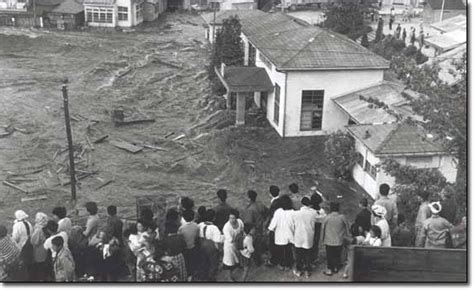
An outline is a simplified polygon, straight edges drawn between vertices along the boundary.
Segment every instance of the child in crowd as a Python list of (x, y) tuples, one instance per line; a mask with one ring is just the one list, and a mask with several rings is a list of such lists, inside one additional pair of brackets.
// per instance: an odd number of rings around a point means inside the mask
[(255, 228), (253, 224), (247, 223), (245, 224), (244, 225), (244, 230), (245, 236), (243, 240), (243, 248), (240, 252), (241, 256), (241, 264), (244, 268), (242, 277), (242, 281), (246, 281), (250, 267), (251, 257), (255, 250), (253, 243), (253, 238), (255, 234)]

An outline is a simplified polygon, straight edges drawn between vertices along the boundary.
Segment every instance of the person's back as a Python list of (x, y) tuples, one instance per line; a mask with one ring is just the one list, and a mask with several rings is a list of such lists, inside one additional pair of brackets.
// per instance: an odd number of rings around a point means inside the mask
[(199, 267), (196, 274), (196, 280), (204, 282), (215, 281), (217, 280), (217, 276), (219, 263), (219, 254), (217, 249), (215, 246), (214, 242), (208, 239), (203, 239), (200, 243), (200, 250), (199, 257), (200, 255), (199, 263)]
[(349, 236), (349, 226), (346, 219), (344, 215), (343, 215), (338, 212), (332, 212), (328, 214), (322, 224), (321, 234), (321, 238), (324, 245), (335, 246), (341, 246), (344, 241), (344, 237)]
[(188, 249), (192, 249), (195, 247), (197, 238), (199, 237), (199, 226), (194, 222), (187, 222), (181, 226), (178, 231), (178, 233), (182, 235), (186, 243), (186, 248)]
[(387, 212), (385, 218), (389, 224), (391, 228), (395, 227), (397, 224), (398, 208), (395, 200), (389, 197), (390, 186), (386, 184), (382, 184), (379, 188), (380, 198), (374, 202), (374, 205), (378, 205), (383, 206), (386, 210)]
[(286, 245), (294, 242), (294, 220), (293, 216), (295, 211), (293, 209), (285, 210), (281, 208), (276, 210), (273, 218), (270, 224), (269, 229), (275, 233), (275, 244), (280, 245)]
[(451, 223), (444, 218), (438, 215), (434, 215), (427, 219), (424, 223), (423, 228), (426, 236), (425, 243), (425, 248), (446, 248), (446, 241), (447, 235), (449, 230), (453, 227)]
[(108, 215), (109, 215), (107, 219), (106, 226), (106, 231), (109, 235), (114, 237), (118, 239), (121, 243), (122, 239), (123, 227), (123, 223), (117, 215), (117, 208), (114, 206), (109, 206), (107, 209)]
[(215, 225), (220, 229), (218, 230), (222, 231), (224, 226), (228, 219), (228, 217), (231, 211), (232, 211), (232, 207), (226, 203), (227, 195), (227, 191), (222, 189), (217, 191), (217, 196), (220, 202), (214, 209), (215, 213)]
[(368, 201), (365, 197), (360, 201), (359, 205), (361, 209), (361, 210), (357, 215), (355, 221), (356, 226), (361, 228), (363, 232), (367, 232), (370, 230), (371, 224), (371, 219), (372, 215), (371, 211), (367, 208), (368, 206)]
[(315, 226), (319, 216), (316, 211), (308, 206), (303, 206), (299, 210), (295, 211), (293, 215), (295, 228), (294, 232), (295, 242), (295, 247), (309, 249), (313, 247), (313, 240), (315, 232)]

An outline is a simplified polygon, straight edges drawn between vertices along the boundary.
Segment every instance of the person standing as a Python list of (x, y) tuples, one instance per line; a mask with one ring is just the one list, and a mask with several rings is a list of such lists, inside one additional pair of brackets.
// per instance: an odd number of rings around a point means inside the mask
[(299, 210), (301, 207), (302, 206), (301, 201), (302, 196), (300, 196), (299, 192), (299, 188), (297, 184), (295, 183), (293, 183), (289, 185), (289, 190), (290, 194), (289, 195), (292, 201), (293, 206), (294, 210)]
[(121, 246), (122, 245), (123, 227), (123, 222), (117, 216), (117, 207), (113, 205), (107, 207), (107, 211), (108, 215), (106, 222), (105, 230), (107, 234), (118, 239), (118, 240)]
[(98, 208), (96, 203), (94, 202), (87, 202), (85, 205), (86, 209), (89, 214), (89, 216), (87, 220), (85, 229), (83, 233), (88, 239), (90, 242), (97, 233), (100, 225), (100, 219), (97, 213), (98, 213)]
[(382, 244), (383, 247), (391, 247), (391, 241), (390, 228), (388, 222), (385, 218), (387, 214), (387, 210), (383, 206), (374, 204), (372, 207), (373, 219), (373, 224), (378, 226), (381, 230), (381, 234)]
[(255, 228), (254, 231), (255, 232), (253, 238), (255, 242), (255, 251), (253, 254), (253, 259), (258, 267), (262, 262), (263, 247), (262, 246), (264, 240), (263, 235), (264, 230), (263, 225), (265, 219), (268, 211), (267, 207), (263, 205), (260, 201), (257, 201), (257, 192), (250, 189), (247, 193), (249, 203), (245, 209), (242, 214), (242, 219), (245, 224), (253, 224)]
[(22, 281), (21, 278), (23, 277), (18, 277), (19, 266), (20, 262), (20, 250), (17, 245), (8, 234), (8, 230), (4, 225), (0, 225), (0, 281)]
[(413, 46), (416, 40), (416, 29), (413, 27), (411, 27), (410, 38), (410, 44)]
[(186, 249), (184, 253), (184, 256), (187, 268), (188, 278), (193, 279), (195, 276), (198, 269), (199, 249), (198, 250), (199, 234), (199, 227), (194, 221), (194, 211), (190, 210), (187, 210), (182, 213), (185, 222), (178, 230), (178, 234), (182, 235), (186, 243)]
[(55, 282), (74, 282), (75, 264), (72, 255), (67, 247), (64, 246), (65, 242), (62, 237), (58, 236), (52, 239), (52, 249), (57, 253), (53, 261), (53, 264), (55, 276)]
[(35, 218), (35, 223), (31, 237), (31, 243), (33, 247), (33, 253), (34, 259), (32, 267), (31, 279), (36, 282), (47, 281), (49, 280), (49, 274), (47, 262), (47, 258), (48, 252), (43, 246), (46, 239), (45, 228), (48, 222), (48, 217), (45, 213), (37, 212)]
[(63, 231), (67, 233), (68, 237), (71, 235), (72, 225), (71, 219), (67, 217), (67, 211), (65, 207), (55, 207), (52, 212), (52, 216), (54, 221), (58, 222), (58, 230), (59, 232)]
[(287, 195), (283, 195), (279, 201), (280, 208), (276, 210), (268, 228), (268, 230), (274, 232), (276, 253), (277, 257), (276, 262), (280, 269), (284, 271), (292, 268), (293, 260), (292, 247), (294, 243), (294, 232), (295, 228), (293, 216), (295, 211), (293, 209), (291, 198)]
[(12, 237), (13, 241), (17, 244), (20, 249), (20, 254), (21, 266), (24, 267), (25, 278), (27, 281), (30, 280), (31, 268), (34, 259), (33, 248), (31, 241), (31, 234), (33, 230), (31, 223), (27, 220), (28, 216), (25, 212), (21, 210), (17, 210), (15, 213), (15, 220), (13, 226), (12, 233)]
[(399, 214), (398, 219), (398, 223), (397, 227), (393, 230), (391, 234), (392, 240), (392, 245), (398, 247), (409, 247), (413, 246), (415, 240), (413, 230), (411, 230), (405, 220), (405, 216), (401, 214)]
[(242, 278), (242, 282), (246, 282), (251, 264), (251, 262), (252, 254), (255, 252), (254, 241), (253, 237), (255, 233), (255, 228), (253, 224), (247, 223), (245, 224), (244, 225), (244, 230), (245, 236), (243, 240), (243, 248), (240, 252), (242, 259), (241, 259), (243, 270)]
[(395, 35), (396, 39), (400, 39), (401, 33), (401, 26), (399, 22), (395, 30)]
[(236, 280), (233, 275), (235, 270), (239, 267), (239, 252), (237, 248), (237, 242), (239, 235), (243, 235), (244, 227), (243, 220), (239, 219), (239, 215), (238, 210), (232, 209), (229, 215), (228, 220), (223, 229), (224, 240), (223, 251), (223, 260), (224, 270), (228, 270), (228, 277), (229, 281), (235, 282)]
[(456, 222), (456, 217), (458, 205), (457, 204), (455, 193), (448, 189), (445, 193), (445, 198), (441, 203), (443, 209), (440, 213), (440, 216), (444, 218), (453, 224)]
[(312, 254), (312, 249), (314, 245), (314, 240), (315, 226), (321, 216), (311, 207), (311, 202), (309, 197), (303, 197), (301, 201), (302, 207), (293, 214), (295, 228), (294, 233), (294, 242), (295, 250), (296, 268), (293, 272), (298, 278), (304, 273), (306, 278), (309, 278), (311, 270)]
[(384, 183), (380, 185), (379, 190), (380, 195), (379, 199), (375, 201), (374, 205), (378, 205), (383, 206), (386, 210), (386, 214), (385, 218), (389, 224), (391, 229), (393, 229), (397, 224), (398, 210), (397, 206), (396, 201), (388, 197), (390, 189), (389, 185)]
[(187, 273), (186, 264), (184, 256), (184, 253), (186, 249), (186, 243), (182, 235), (178, 234), (178, 226), (174, 223), (167, 223), (165, 227), (165, 232), (164, 237), (162, 242), (165, 255), (170, 256), (171, 260), (176, 266), (178, 270), (178, 281), (182, 282), (186, 282), (188, 277)]
[(68, 235), (63, 231), (59, 232), (58, 229), (58, 225), (55, 221), (51, 220), (49, 220), (45, 228), (46, 229), (46, 233), (49, 237), (45, 240), (44, 245), (43, 245), (46, 250), (51, 250), (51, 256), (53, 261), (56, 256), (57, 252), (53, 249), (52, 244), (52, 240), (56, 237), (60, 236), (63, 239), (64, 243), (63, 247), (68, 248)]
[(406, 42), (407, 33), (405, 28), (403, 28), (402, 35), (402, 39), (405, 44)]
[(327, 270), (323, 272), (325, 275), (330, 276), (338, 272), (341, 266), (341, 254), (345, 238), (349, 237), (350, 235), (348, 222), (345, 216), (339, 213), (340, 204), (336, 202), (330, 202), (330, 212), (323, 221), (321, 228), (321, 244), (325, 245), (327, 258)]
[(319, 217), (319, 218), (315, 225), (315, 230), (313, 242), (313, 247), (311, 251), (311, 254), (312, 264), (315, 265), (317, 264), (319, 257), (319, 245), (321, 230), (321, 225), (324, 217), (326, 217), (326, 213), (324, 209), (320, 206), (323, 201), (322, 193), (321, 195), (317, 190), (315, 186), (313, 189), (312, 187), (313, 194), (312, 194), (310, 199), (311, 203), (311, 207), (315, 210)]
[(441, 202), (434, 202), (429, 204), (429, 207), (432, 213), (431, 217), (424, 221), (420, 239), (422, 245), (426, 248), (446, 248), (446, 242), (449, 230), (453, 228), (452, 224), (444, 218), (439, 215), (442, 210)]
[[(269, 209), (266, 222), (264, 228), (268, 228), (276, 210), (279, 208), (280, 200), (280, 191), (279, 187), (275, 185), (271, 185), (269, 188), (269, 193), (271, 200)], [(270, 259), (266, 261), (266, 266), (272, 267), (277, 264), (277, 251), (275, 243), (275, 237), (273, 231), (268, 231), (268, 246), (270, 254)]]
[(359, 206), (361, 210), (357, 215), (355, 221), (355, 225), (359, 234), (362, 233), (366, 233), (370, 230), (371, 224), (372, 213), (371, 212), (368, 208), (368, 202), (367, 198), (362, 198), (360, 202), (359, 201)]
[(415, 222), (415, 246), (418, 247), (424, 247), (424, 245), (421, 240), (424, 222), (431, 216), (431, 211), (429, 207), (429, 201), (430, 193), (426, 191), (423, 191), (419, 196), (421, 197), (422, 201), (419, 207)]
[(219, 204), (214, 208), (215, 214), (215, 224), (219, 229), (222, 233), (223, 229), (223, 228), (227, 221), (231, 210), (232, 210), (232, 207), (226, 202), (227, 198), (227, 191), (224, 189), (219, 189), (216, 194), (219, 200)]

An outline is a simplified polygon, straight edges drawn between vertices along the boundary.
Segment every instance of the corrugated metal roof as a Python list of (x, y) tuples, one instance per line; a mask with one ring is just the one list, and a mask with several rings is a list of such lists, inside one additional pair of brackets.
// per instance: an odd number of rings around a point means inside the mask
[(66, 0), (63, 2), (57, 7), (52, 11), (53, 13), (72, 14), (77, 14), (84, 11), (84, 6), (80, 3), (79, 3), (75, 0)]
[(467, 30), (458, 29), (458, 30), (451, 31), (446, 33), (431, 37), (427, 38), (425, 41), (426, 43), (439, 49), (445, 51), (455, 48), (465, 43), (467, 39)]
[(406, 102), (401, 93), (404, 89), (401, 85), (391, 82), (382, 82), (382, 83), (333, 99), (334, 102), (338, 105), (355, 121), (360, 124), (388, 123), (395, 122), (396, 120), (395, 116), (391, 115), (381, 108), (370, 108), (370, 104), (366, 101), (360, 99), (360, 96), (367, 98), (377, 99), (383, 102), (393, 109), (393, 107), (398, 106)]
[(273, 91), (273, 84), (270, 79), (265, 69), (257, 67), (224, 67), (224, 76), (218, 75), (224, 80), (224, 84), (229, 92), (244, 92)]
[(423, 155), (427, 155), (445, 153), (442, 147), (434, 143), (421, 128), (407, 124), (395, 123), (390, 124), (372, 125), (364, 125), (348, 126), (347, 129), (354, 137), (358, 139), (377, 156), (404, 155), (404, 154)]
[(467, 19), (465, 15), (460, 15), (432, 24), (431, 25), (432, 27), (443, 32), (447, 32), (459, 29), (462, 29), (467, 30)]

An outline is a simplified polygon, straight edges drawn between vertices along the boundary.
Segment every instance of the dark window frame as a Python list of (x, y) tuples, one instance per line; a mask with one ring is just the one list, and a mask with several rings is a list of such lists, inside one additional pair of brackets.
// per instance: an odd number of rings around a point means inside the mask
[[(324, 107), (324, 96), (325, 90), (302, 90), (301, 97), (301, 104), (300, 127), (300, 131), (318, 131), (322, 130), (322, 126)], [(307, 120), (302, 117), (307, 114), (311, 114), (311, 122), (309, 127), (307, 121)]]

